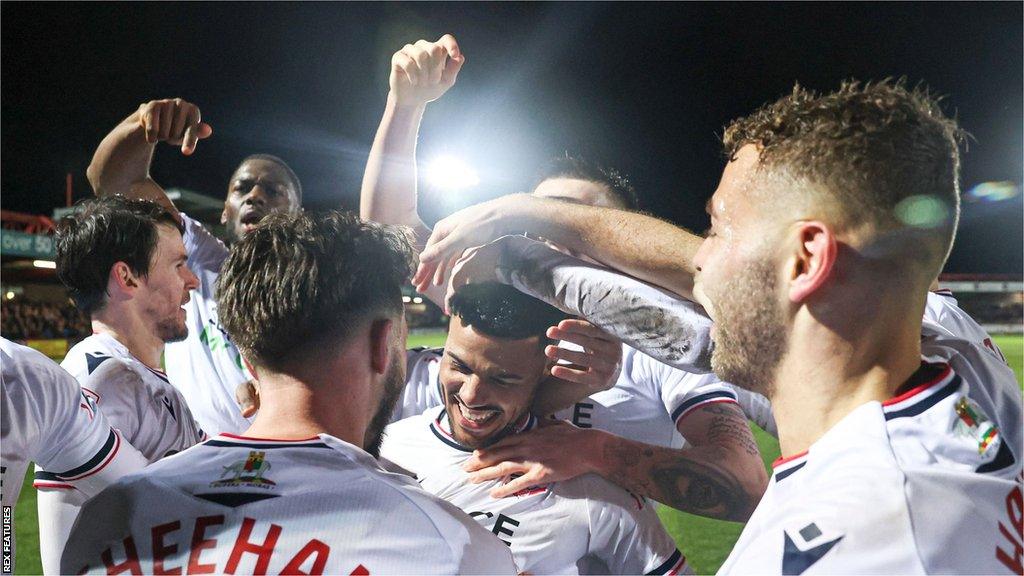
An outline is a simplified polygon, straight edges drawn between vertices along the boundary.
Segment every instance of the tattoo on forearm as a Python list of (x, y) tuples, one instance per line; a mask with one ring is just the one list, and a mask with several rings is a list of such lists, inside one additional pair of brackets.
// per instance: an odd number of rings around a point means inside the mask
[(727, 470), (690, 458), (676, 450), (657, 447), (643, 447), (614, 441), (605, 448), (604, 457), (612, 468), (608, 478), (624, 488), (677, 509), (707, 517), (736, 521), (745, 521), (753, 510), (753, 503), (740, 481)]
[(739, 419), (735, 413), (725, 415), (717, 415), (713, 418), (708, 430), (708, 442), (722, 446), (729, 445), (737, 446), (750, 456), (759, 456), (759, 450), (746, 421)]

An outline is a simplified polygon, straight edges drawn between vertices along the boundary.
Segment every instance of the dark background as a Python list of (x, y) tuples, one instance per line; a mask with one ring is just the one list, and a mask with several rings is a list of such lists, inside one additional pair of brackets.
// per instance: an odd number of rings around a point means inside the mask
[[(963, 160), (963, 191), (987, 181), (1022, 182), (1022, 2), (1008, 3), (695, 4), (587, 3), (246, 4), (242, 3), (55, 4), (2, 4), (2, 27), (2, 153), (0, 175), (3, 208), (45, 214), (64, 202), (64, 174), (73, 173), (76, 200), (89, 194), (84, 172), (95, 146), (109, 129), (149, 98), (182, 97), (197, 103), (216, 132), (188, 159), (169, 146), (159, 147), (152, 174), (159, 182), (222, 197), (233, 168), (244, 155), (259, 151), (282, 155), (303, 179), (308, 207), (355, 207), (364, 162), (384, 104), (390, 55), (407, 42), (453, 32), (468, 59), (455, 89), (430, 107), (421, 132), (420, 159), (446, 152), (466, 158), (481, 174), (481, 186), (459, 197), (426, 197), (428, 220), (480, 199), (528, 188), (544, 159), (567, 149), (615, 166), (632, 177), (647, 210), (696, 230), (706, 226), (702, 205), (715, 188), (723, 162), (717, 138), (726, 122), (788, 92), (795, 83), (827, 91), (846, 78), (873, 79), (902, 75), (947, 96), (945, 106), (973, 136)], [(961, 232), (948, 272), (1021, 273), (1023, 204), (1019, 194), (1007, 201), (966, 201)]]

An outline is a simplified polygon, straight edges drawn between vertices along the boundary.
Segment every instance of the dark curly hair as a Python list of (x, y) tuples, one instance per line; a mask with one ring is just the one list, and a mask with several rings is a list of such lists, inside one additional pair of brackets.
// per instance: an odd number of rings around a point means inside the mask
[(167, 225), (180, 233), (184, 230), (177, 218), (161, 205), (148, 200), (128, 199), (119, 195), (89, 199), (77, 205), (75, 213), (64, 218), (58, 224), (56, 234), (56, 254), (57, 276), (67, 288), (72, 299), (84, 313), (91, 314), (103, 308), (106, 303), (106, 291), (111, 268), (118, 262), (125, 262), (134, 274), (146, 277), (159, 239), (158, 225)]
[[(942, 113), (938, 100), (922, 87), (908, 88), (904, 80), (886, 80), (868, 83), (847, 80), (835, 91), (824, 95), (795, 85), (792, 93), (743, 118), (735, 120), (725, 129), (723, 140), (725, 154), (732, 160), (745, 144), (757, 145), (762, 169), (781, 172), (821, 189), (849, 226), (870, 222), (885, 230), (916, 226), (928, 229), (916, 231), (930, 247), (922, 253), (929, 266), (943, 263), (952, 244), (959, 213), (959, 146), (965, 135), (953, 120)], [(901, 206), (920, 198), (937, 209), (938, 217), (914, 223), (901, 216)]]
[(362, 221), (349, 212), (331, 211), (325, 213), (271, 214), (234, 246), (222, 269), (217, 288), (218, 309), (221, 322), (244, 356), (257, 365), (281, 370), (292, 358), (302, 358), (304, 353), (343, 340), (367, 320), (382, 316), (399, 316), (403, 309), (401, 287), (407, 283), (413, 270), (412, 237), (407, 229)]
[(581, 156), (572, 155), (567, 151), (564, 155), (557, 156), (548, 161), (541, 170), (535, 183), (535, 187), (545, 180), (555, 178), (569, 178), (583, 180), (596, 183), (604, 186), (612, 197), (618, 202), (620, 208), (630, 211), (639, 211), (639, 200), (637, 192), (626, 176), (615, 169), (599, 165)]
[(451, 314), (460, 318), (463, 324), (487, 336), (517, 340), (538, 337), (542, 346), (550, 342), (545, 334), (547, 329), (569, 316), (565, 313), (537, 299), (523, 293), (510, 286), (494, 282), (466, 284), (459, 288), (452, 297), (449, 303)]

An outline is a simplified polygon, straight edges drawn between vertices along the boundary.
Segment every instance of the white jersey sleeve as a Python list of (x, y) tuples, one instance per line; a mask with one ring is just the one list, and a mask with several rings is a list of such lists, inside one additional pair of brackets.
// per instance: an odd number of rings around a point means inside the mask
[(443, 349), (422, 347), (407, 350), (407, 359), (406, 382), (405, 387), (392, 415), (391, 423), (421, 414), (428, 409), (442, 405), (438, 376)]
[(710, 335), (711, 320), (698, 305), (616, 271), (592, 264), (557, 251), (544, 243), (521, 236), (506, 236), (494, 241), (503, 243), (504, 251), (496, 272), (499, 280), (566, 312), (580, 316), (612, 334), (624, 342), (669, 364), (691, 372), (710, 373), (710, 358), (713, 345)]
[(676, 425), (694, 410), (705, 405), (724, 402), (737, 403), (736, 395), (731, 387), (723, 383), (713, 374), (696, 374), (673, 367), (657, 360), (646, 354), (638, 352), (633, 356), (633, 360), (628, 365), (630, 379), (635, 383), (650, 387), (658, 394), (672, 420)]
[(46, 357), (31, 349), (0, 338), (0, 395), (2, 399), (0, 419), (0, 442), (3, 446), (0, 463), (0, 500), (5, 509), (13, 509), (17, 502), (29, 461), (35, 461), (56, 471), (55, 478), (78, 487), (83, 495), (93, 495), (118, 478), (145, 466), (146, 459), (108, 425), (105, 418), (82, 392), (74, 379)]
[(191, 270), (203, 281), (209, 280), (210, 284), (214, 283), (219, 275), (221, 267), (229, 254), (229, 249), (224, 243), (212, 234), (199, 222), (191, 218), (186, 213), (179, 212), (185, 229), (182, 238), (188, 257), (188, 264)]
[(199, 286), (190, 293), (190, 302), (185, 305), (188, 335), (184, 341), (169, 343), (165, 350), (165, 362), (170, 383), (186, 398), (196, 421), (209, 433), (228, 432), (242, 432), (251, 425), (251, 420), (243, 417), (235, 396), (237, 386), (253, 378), (245, 368), (239, 351), (220, 324), (216, 308), (216, 285), (221, 266), (229, 254), (228, 248), (199, 223), (184, 213), (180, 213), (185, 229), (183, 240), (188, 256), (188, 264), (199, 280)]
[(600, 559), (609, 574), (651, 574), (666, 575), (686, 572), (687, 564), (685, 558), (661, 523), (652, 504), (643, 498), (610, 486), (593, 478), (581, 477), (576, 484), (586, 492), (591, 535), (588, 545), (588, 553)]

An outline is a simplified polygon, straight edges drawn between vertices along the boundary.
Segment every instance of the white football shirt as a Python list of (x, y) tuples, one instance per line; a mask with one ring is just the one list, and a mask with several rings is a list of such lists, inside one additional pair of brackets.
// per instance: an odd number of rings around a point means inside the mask
[[(1019, 433), (1005, 436), (996, 415), (1019, 429), (1021, 418), (1020, 396), (1012, 374), (991, 380), (974, 380), (953, 370), (949, 365), (923, 363), (902, 394), (885, 402), (869, 402), (854, 410), (803, 453), (776, 462), (769, 488), (719, 573), (834, 574), (1021, 573), (1021, 470)], [(988, 411), (980, 406), (980, 399), (1004, 398), (999, 389), (1014, 389), (1017, 399)]]
[(669, 366), (627, 345), (623, 345), (622, 368), (613, 388), (597, 393), (556, 414), (556, 418), (568, 421), (579, 427), (599, 429), (627, 439), (659, 446), (679, 448), (686, 442), (678, 432), (678, 423), (695, 409), (708, 404), (722, 402), (737, 403), (736, 393), (731, 387), (723, 383), (713, 374), (696, 374)]
[[(567, 420), (582, 428), (595, 428), (632, 440), (665, 447), (683, 447), (684, 441), (677, 428), (678, 422), (698, 407), (717, 402), (737, 402), (736, 393), (732, 387), (721, 382), (713, 374), (694, 374), (667, 365), (624, 344), (622, 367), (615, 385), (611, 389), (600, 392), (556, 414), (557, 418)], [(392, 422), (417, 415), (443, 404), (439, 376), (443, 348), (418, 348), (407, 351), (407, 382), (392, 418)]]
[(61, 563), (62, 573), (106, 573), (120, 569), (140, 573), (205, 573), (408, 574), (518, 573), (508, 550), (500, 541), (454, 507), (429, 494), (405, 477), (383, 471), (369, 453), (325, 433), (302, 441), (281, 441), (224, 434), (160, 461), (110, 487), (85, 505), (73, 530)]
[[(112, 426), (150, 462), (191, 447), (204, 439), (204, 434), (195, 422), (185, 401), (163, 373), (147, 366), (133, 356), (123, 344), (107, 334), (94, 334), (73, 347), (60, 365), (79, 381), (84, 394), (90, 397)], [(77, 514), (87, 497), (69, 483), (63, 482), (50, 471), (37, 465), (34, 485), (39, 491), (37, 500), (40, 550), (44, 572), (48, 574), (58, 573), (61, 553)]]
[(924, 320), (943, 327), (951, 334), (974, 343), (979, 344), (997, 356), (997, 358), (1005, 363), (1005, 357), (988, 333), (971, 317), (959, 307), (956, 299), (951, 291), (947, 289), (928, 292)]
[[(571, 480), (528, 489), (508, 498), (494, 499), (488, 494), (500, 481), (471, 484), (461, 466), (472, 454), (472, 450), (459, 444), (451, 435), (444, 407), (436, 407), (423, 414), (387, 426), (380, 459), (389, 467), (414, 474), (424, 489), (459, 507), (508, 544), (522, 571), (535, 574), (609, 573), (614, 574), (675, 574), (689, 570), (685, 559), (661, 524), (652, 506), (646, 501), (594, 475), (585, 475)], [(519, 431), (526, 431), (536, 426), (536, 417), (528, 416)]]
[(219, 323), (216, 308), (215, 290), (221, 267), (229, 254), (228, 247), (204, 228), (202, 224), (180, 212), (185, 229), (183, 240), (188, 256), (188, 265), (199, 280), (199, 286), (190, 292), (190, 302), (185, 305), (188, 336), (184, 341), (167, 344), (165, 351), (165, 364), (170, 381), (187, 400), (197, 422), (210, 434), (225, 432), (239, 433), (249, 428), (251, 421), (243, 416), (235, 398), (235, 391), (238, 385), (252, 378), (245, 369), (239, 352)]
[[(5, 519), (17, 503), (29, 461), (34, 461), (56, 471), (56, 476), (63, 482), (73, 483), (87, 495), (93, 495), (124, 474), (141, 469), (147, 461), (114, 431), (71, 376), (39, 352), (0, 337), (0, 394), (2, 398), (0, 421), (0, 499)], [(13, 569), (13, 532), (10, 556), (4, 555), (4, 570)]]

